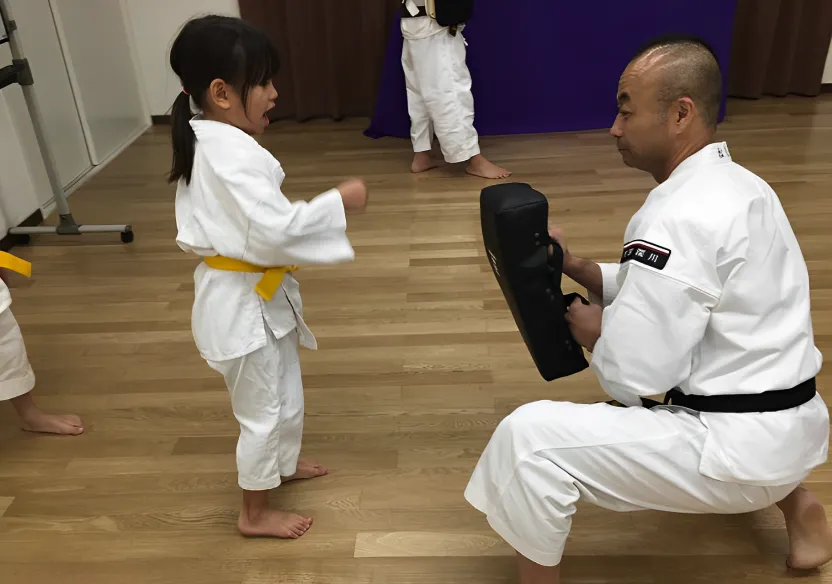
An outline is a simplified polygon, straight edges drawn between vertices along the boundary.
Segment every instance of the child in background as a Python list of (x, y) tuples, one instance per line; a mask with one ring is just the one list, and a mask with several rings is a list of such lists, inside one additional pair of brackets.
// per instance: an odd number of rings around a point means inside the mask
[(0, 252), (0, 321), (0, 401), (10, 401), (20, 418), (24, 430), (35, 432), (68, 435), (81, 435), (84, 430), (81, 420), (76, 415), (62, 415), (48, 414), (39, 409), (35, 403), (32, 393), (35, 383), (35, 376), (30, 364), (20, 328), (11, 310), (12, 298), (8, 287), (11, 271), (29, 277), (31, 273), (31, 263), (4, 252)]
[(471, 90), (472, 80), (466, 61), (466, 45), (462, 33), (463, 26), (445, 27), (426, 14), (425, 0), (402, 0), (401, 30), (403, 37), (402, 65), (405, 76), (408, 108), (411, 124), (411, 139), (414, 151), (411, 172), (418, 173), (438, 167), (431, 155), (434, 133), (438, 138), (445, 161), (450, 164), (468, 162), (466, 170), (469, 174), (489, 179), (500, 179), (510, 176), (511, 172), (492, 163), (481, 154), (477, 132), (474, 126), (474, 101)]
[(354, 252), (346, 235), (346, 213), (364, 211), (368, 192), (363, 182), (353, 178), (307, 202), (289, 202), (280, 189), (285, 176), (280, 163), (252, 137), (264, 133), (277, 96), (272, 80), (278, 71), (278, 52), (265, 34), (240, 19), (218, 15), (193, 19), (184, 26), (171, 48), (170, 63), (184, 88), (172, 107), (173, 162), (169, 180), (178, 184), (175, 205), (179, 247), (204, 259), (195, 270), (195, 299), (192, 314), (192, 329), (198, 350), (209, 366), (224, 376), (240, 431), (236, 453), (239, 486), (243, 489), (243, 504), (237, 526), (243, 535), (298, 539), (312, 525), (312, 518), (270, 508), (269, 491), (288, 481), (323, 476), (328, 470), (315, 463), (299, 459), (303, 426), (304, 406), (298, 343), (315, 350), (316, 342), (303, 320), (299, 285), (292, 275), (296, 264), (329, 264), (354, 260)]

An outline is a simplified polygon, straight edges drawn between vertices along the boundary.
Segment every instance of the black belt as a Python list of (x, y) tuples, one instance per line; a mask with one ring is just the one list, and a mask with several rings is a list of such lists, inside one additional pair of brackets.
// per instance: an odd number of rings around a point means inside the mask
[(758, 394), (738, 394), (705, 396), (699, 395), (687, 395), (676, 389), (669, 390), (665, 396), (664, 403), (642, 398), (645, 407), (650, 408), (663, 405), (669, 405), (678, 406), (701, 412), (734, 413), (756, 413), (781, 411), (797, 407), (810, 401), (816, 394), (816, 381), (814, 377), (790, 389), (766, 391)]

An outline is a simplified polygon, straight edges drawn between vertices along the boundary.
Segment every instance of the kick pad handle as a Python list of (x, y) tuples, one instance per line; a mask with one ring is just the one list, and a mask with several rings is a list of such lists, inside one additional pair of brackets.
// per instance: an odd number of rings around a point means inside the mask
[(573, 303), (578, 297), (584, 305), (590, 305), (590, 302), (579, 293), (570, 293), (564, 295), (564, 302), (567, 307)]
[[(549, 267), (550, 275), (558, 274), (562, 275), (562, 260), (564, 252), (559, 243), (547, 233), (546, 236), (547, 245), (551, 245), (554, 249), (554, 253), (550, 256), (547, 248), (547, 263)], [(574, 302), (575, 298), (580, 298), (584, 305), (590, 305), (590, 302), (579, 293), (574, 292), (563, 295), (564, 301), (564, 306), (567, 307)], [(553, 282), (559, 289), (562, 282), (557, 280)], [(561, 264), (557, 266), (553, 265), (553, 261)], [(553, 292), (549, 291), (550, 295)]]

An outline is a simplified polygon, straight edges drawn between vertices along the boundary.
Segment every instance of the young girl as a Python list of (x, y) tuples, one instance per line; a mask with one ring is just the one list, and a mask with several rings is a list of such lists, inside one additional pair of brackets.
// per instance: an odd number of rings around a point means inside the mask
[(251, 136), (263, 133), (269, 122), (267, 115), (278, 95), (271, 81), (278, 70), (278, 54), (266, 35), (238, 18), (208, 16), (188, 21), (171, 48), (170, 62), (183, 87), (172, 109), (173, 162), (169, 180), (178, 183), (175, 206), (179, 248), (204, 258), (195, 271), (195, 300), (192, 313), (192, 329), (198, 350), (209, 366), (224, 376), (240, 431), (236, 453), (239, 485), (243, 490), (243, 504), (237, 525), (245, 536), (268, 536), (293, 539), (302, 536), (312, 524), (311, 518), (269, 508), (268, 491), (287, 481), (317, 477), (328, 473), (321, 465), (299, 459), (304, 409), (298, 343), (315, 350), (316, 342), (303, 320), (299, 286), (291, 273), (295, 265), (349, 262), (355, 255), (347, 237), (345, 213), (363, 211), (368, 194), (363, 181), (352, 179), (308, 201), (291, 203), (280, 190), (285, 175), (280, 163)]

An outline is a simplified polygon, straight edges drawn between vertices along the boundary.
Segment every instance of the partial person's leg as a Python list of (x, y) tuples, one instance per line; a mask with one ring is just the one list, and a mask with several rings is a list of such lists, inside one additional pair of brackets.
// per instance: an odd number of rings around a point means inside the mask
[(465, 493), (466, 500), (487, 516), (490, 526), (520, 554), (519, 566), (524, 582), (557, 584), (560, 564), (569, 533), (576, 504), (580, 499), (613, 511), (634, 511), (646, 509), (684, 513), (743, 513), (762, 509), (780, 500), (794, 489), (796, 485), (768, 488), (724, 483), (702, 476), (698, 470), (707, 430), (697, 417), (688, 413), (616, 407), (605, 404), (587, 405), (551, 402), (536, 402), (519, 408), (499, 425), (476, 467)]
[(417, 71), (422, 86), (422, 96), (433, 121), (435, 131), (440, 143), (445, 160), (449, 163), (469, 162), (466, 172), (485, 178), (495, 179), (510, 176), (510, 172), (493, 164), (481, 154), (478, 135), (474, 125), (475, 114), (471, 75), (467, 66), (465, 42), (461, 34), (440, 33), (423, 40)]
[(424, 172), (438, 166), (431, 155), (434, 134), (430, 116), (421, 94), (420, 83), (416, 68), (415, 60), (422, 57), (418, 54), (420, 41), (404, 39), (402, 51), (402, 65), (405, 78), (408, 109), (411, 125), (411, 137), (414, 153), (411, 169), (414, 173)]
[(272, 509), (269, 504), (269, 491), (282, 484), (281, 462), (292, 465), (286, 468), (287, 475), (293, 475), (300, 448), (299, 440), (289, 444), (281, 444), (282, 388), (280, 384), (280, 371), (285, 367), (281, 361), (294, 357), (281, 354), (277, 340), (269, 332), (267, 345), (241, 358), (220, 362), (209, 362), (210, 366), (224, 376), (231, 398), (233, 412), (240, 426), (240, 432), (236, 453), (239, 485), (243, 491), (243, 505), (238, 522), (238, 528), (243, 535), (295, 539), (303, 535), (312, 524), (312, 518)]
[(84, 430), (82, 422), (78, 416), (69, 414), (60, 415), (48, 414), (39, 409), (34, 400), (32, 393), (35, 383), (35, 376), (30, 364), (20, 328), (9, 307), (0, 314), (0, 401), (10, 401), (21, 420), (21, 427), (26, 431), (67, 435), (81, 435)]

